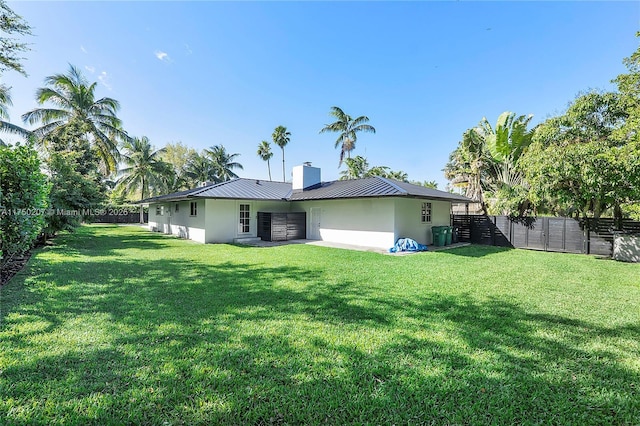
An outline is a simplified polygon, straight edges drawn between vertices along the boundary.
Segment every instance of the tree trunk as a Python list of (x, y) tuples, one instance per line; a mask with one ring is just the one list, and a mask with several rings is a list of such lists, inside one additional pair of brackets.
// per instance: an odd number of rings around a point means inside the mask
[(270, 168), (270, 164), (269, 160), (267, 160), (268, 166), (269, 180), (272, 181), (271, 173)]
[(286, 182), (285, 175), (285, 161), (284, 148), (282, 148), (283, 160), (282, 172), (283, 174), (283, 182)]
[[(140, 224), (144, 224), (144, 217), (143, 210), (144, 208), (142, 202), (140, 205)], [(141, 199), (144, 200), (144, 177), (142, 180), (142, 184)]]

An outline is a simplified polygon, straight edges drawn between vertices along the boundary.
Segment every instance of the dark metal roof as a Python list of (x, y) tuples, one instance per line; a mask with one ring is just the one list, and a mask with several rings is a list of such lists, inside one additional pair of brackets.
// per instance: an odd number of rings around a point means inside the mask
[(239, 178), (208, 187), (204, 190), (192, 195), (199, 198), (220, 198), (241, 199), (264, 200), (285, 200), (291, 192), (292, 183), (266, 181), (251, 179)]
[(302, 191), (294, 191), (289, 199), (293, 201), (335, 199), (377, 197), (402, 196), (435, 199), (466, 203), (472, 200), (462, 196), (421, 186), (380, 177), (372, 177), (370, 178), (326, 182), (322, 183), (319, 187)]
[(463, 203), (473, 202), (471, 200), (463, 196), (381, 177), (371, 177), (371, 178), (325, 182), (309, 189), (292, 191), (291, 183), (264, 181), (260, 180), (240, 178), (220, 183), (142, 200), (140, 203), (171, 201), (200, 198), (263, 200), (284, 200), (293, 201), (339, 199), (399, 196), (435, 199)]

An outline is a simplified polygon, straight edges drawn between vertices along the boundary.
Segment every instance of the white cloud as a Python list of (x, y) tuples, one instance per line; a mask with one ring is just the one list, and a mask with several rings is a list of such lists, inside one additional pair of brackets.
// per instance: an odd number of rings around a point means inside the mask
[(164, 61), (168, 61), (170, 60), (169, 55), (165, 52), (161, 51), (157, 51), (156, 50), (155, 55), (159, 60)]
[(95, 67), (91, 66), (85, 66), (85, 69), (91, 73), (94, 73), (95, 71)]
[(98, 79), (102, 85), (103, 84), (108, 90), (112, 90), (112, 88), (109, 82), (110, 79), (106, 71), (102, 71), (98, 76)]
[(87, 51), (82, 44), (80, 47), (80, 49), (83, 53), (87, 53)]

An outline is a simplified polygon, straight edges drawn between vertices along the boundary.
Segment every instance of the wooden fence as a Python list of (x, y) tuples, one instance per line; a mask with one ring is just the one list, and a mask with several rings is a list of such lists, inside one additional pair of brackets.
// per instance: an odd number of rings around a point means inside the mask
[(640, 222), (625, 219), (620, 222), (610, 218), (589, 219), (578, 219), (559, 217), (541, 217), (530, 220), (512, 220), (507, 216), (463, 215), (451, 215), (451, 225), (458, 229), (458, 237), (459, 241), (488, 245), (573, 253), (579, 253), (611, 256), (615, 232), (630, 233), (640, 233)]
[[(139, 211), (137, 212), (117, 212), (110, 214), (110, 212), (105, 213), (105, 214), (89, 216), (86, 217), (86, 221), (90, 223), (116, 223), (131, 224), (140, 222), (140, 215)], [(145, 211), (143, 215), (144, 223), (148, 223), (148, 212)]]

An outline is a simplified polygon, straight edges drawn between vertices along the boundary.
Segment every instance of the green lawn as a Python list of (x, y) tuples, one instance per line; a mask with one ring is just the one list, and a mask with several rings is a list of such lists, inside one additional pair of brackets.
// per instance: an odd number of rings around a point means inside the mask
[(55, 245), (36, 251), (26, 269), (0, 290), (0, 424), (310, 424), (325, 423), (418, 424), (640, 424), (640, 266), (580, 255), (558, 254), (478, 246), (402, 257), (301, 245), (261, 248), (200, 244), (158, 235), (135, 227), (89, 226), (55, 240)]

